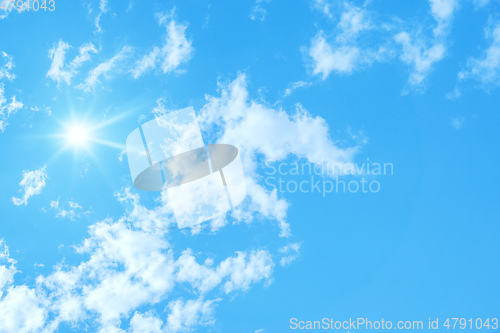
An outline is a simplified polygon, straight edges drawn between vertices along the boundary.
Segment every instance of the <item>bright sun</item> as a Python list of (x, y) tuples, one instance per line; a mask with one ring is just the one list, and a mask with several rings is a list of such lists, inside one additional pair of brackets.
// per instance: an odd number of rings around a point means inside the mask
[(74, 124), (66, 128), (65, 137), (67, 141), (68, 145), (75, 147), (84, 147), (89, 142), (90, 138), (90, 129), (86, 125), (80, 124)]

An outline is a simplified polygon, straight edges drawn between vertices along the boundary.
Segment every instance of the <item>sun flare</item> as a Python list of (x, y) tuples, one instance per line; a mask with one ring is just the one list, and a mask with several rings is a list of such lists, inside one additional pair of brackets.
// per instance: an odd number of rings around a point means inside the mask
[(67, 127), (66, 131), (64, 136), (65, 136), (68, 145), (75, 147), (82, 147), (86, 146), (91, 139), (90, 134), (90, 128), (83, 124), (74, 124)]

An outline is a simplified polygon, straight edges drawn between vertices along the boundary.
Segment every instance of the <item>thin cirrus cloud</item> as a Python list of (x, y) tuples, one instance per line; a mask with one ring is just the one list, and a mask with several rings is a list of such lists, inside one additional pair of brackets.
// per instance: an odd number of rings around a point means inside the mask
[(4, 52), (0, 51), (0, 65), (1, 63), (0, 72), (0, 131), (3, 133), (8, 125), (8, 119), (24, 106), (22, 102), (18, 101), (15, 95), (14, 95), (9, 99), (5, 97), (5, 86), (6, 82), (14, 80), (17, 76), (13, 73), (14, 65), (13, 58)]
[(280, 249), (279, 248), (279, 252), (284, 255), (283, 256), (280, 261), (280, 265), (283, 266), (287, 266), (289, 265), (298, 258), (299, 253), (300, 249), (300, 243), (292, 243), (287, 245)]
[(484, 50), (482, 55), (476, 58), (472, 57), (468, 59), (467, 64), (465, 69), (461, 71), (458, 75), (459, 80), (462, 81), (469, 79), (474, 79), (481, 83), (485, 87), (487, 88), (491, 86), (500, 86), (500, 21), (496, 21), (488, 26), (485, 30), (486, 39), (489, 43), (488, 47)]
[(23, 171), (23, 177), (20, 183), (20, 192), (22, 192), (22, 196), (19, 198), (13, 196), (12, 201), (16, 206), (23, 205), (27, 205), (30, 197), (40, 194), (45, 186), (47, 177), (46, 166), (45, 166), (40, 169), (32, 171)]
[(56, 212), (56, 218), (74, 220), (82, 215), (86, 215), (90, 213), (89, 211), (84, 211), (81, 205), (77, 203), (72, 201), (68, 201), (63, 207), (60, 203), (59, 197), (57, 200), (52, 200), (50, 203), (50, 208)]
[(130, 46), (124, 46), (118, 53), (111, 58), (101, 63), (90, 71), (86, 79), (81, 83), (75, 87), (88, 93), (94, 91), (97, 84), (99, 84), (101, 76), (108, 77), (110, 73), (114, 71), (118, 68), (119, 64), (129, 57), (133, 50)]
[(187, 25), (176, 22), (173, 18), (175, 14), (175, 8), (167, 13), (159, 13), (156, 15), (160, 25), (166, 27), (166, 34), (164, 42), (161, 47), (155, 46), (151, 52), (145, 55), (139, 60), (131, 71), (134, 78), (138, 78), (159, 66), (161, 70), (164, 74), (177, 70), (184, 63), (188, 61), (192, 58), (194, 51), (191, 40), (187, 38), (186, 33)]
[(251, 20), (255, 20), (264, 21), (266, 17), (267, 13), (267, 10), (263, 7), (263, 3), (269, 2), (272, 0), (255, 0), (255, 2), (254, 6), (253, 6), (249, 16)]
[(98, 52), (92, 43), (87, 43), (80, 46), (78, 55), (68, 64), (65, 63), (67, 51), (72, 47), (69, 44), (60, 40), (56, 46), (49, 50), (49, 57), (52, 61), (51, 66), (46, 76), (56, 82), (58, 86), (63, 82), (70, 86), (71, 82), (71, 79), (78, 74), (78, 70), (83, 64), (91, 59), (91, 54)]
[[(109, 78), (124, 68), (136, 79), (148, 72), (158, 67), (163, 74), (176, 71), (181, 72), (181, 65), (187, 62), (192, 58), (194, 51), (191, 40), (187, 38), (186, 33), (187, 25), (178, 23), (174, 19), (175, 8), (169, 12), (156, 14), (159, 24), (167, 29), (164, 43), (160, 46), (154, 46), (151, 52), (145, 55), (133, 65), (126, 61), (133, 54), (133, 47), (125, 46), (114, 56), (102, 62), (90, 70), (83, 82), (74, 87), (89, 93), (94, 91), (103, 78)], [(63, 83), (71, 85), (73, 78), (79, 74), (79, 69), (87, 62), (91, 61), (92, 54), (96, 54), (100, 51), (91, 43), (86, 43), (80, 46), (78, 55), (70, 62), (66, 64), (66, 56), (72, 46), (62, 40), (49, 51), (49, 57), (52, 61), (47, 76), (59, 86)], [(100, 2), (100, 11), (103, 13), (107, 11), (107, 1)]]

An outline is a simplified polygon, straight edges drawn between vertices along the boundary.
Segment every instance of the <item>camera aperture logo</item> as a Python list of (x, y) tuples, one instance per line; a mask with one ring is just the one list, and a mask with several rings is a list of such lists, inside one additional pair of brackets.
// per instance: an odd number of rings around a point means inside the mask
[(378, 193), (382, 186), (380, 181), (382, 177), (394, 174), (394, 165), (390, 163), (371, 162), (369, 158), (364, 163), (351, 163), (333, 162), (326, 160), (321, 163), (312, 163), (307, 161), (286, 163), (288, 162), (277, 163), (274, 161), (266, 161), (264, 182), (267, 187), (280, 193), (319, 193), (325, 196), (332, 193)]

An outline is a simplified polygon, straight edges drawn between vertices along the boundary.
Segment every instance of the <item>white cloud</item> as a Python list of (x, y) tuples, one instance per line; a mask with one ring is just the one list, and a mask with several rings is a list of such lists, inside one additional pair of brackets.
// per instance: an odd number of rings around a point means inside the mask
[(102, 13), (106, 13), (108, 10), (108, 1), (106, 0), (100, 0), (100, 4), (99, 8)]
[[(329, 41), (325, 33), (321, 30), (312, 38), (310, 46), (308, 49), (308, 55), (312, 61), (313, 75), (321, 75), (324, 81), (332, 72), (339, 74), (349, 74), (356, 70), (363, 65), (368, 65), (374, 62), (380, 62), (392, 57), (393, 52), (391, 48), (383, 44), (372, 46), (373, 41), (366, 39), (366, 33), (374, 29), (375, 25), (371, 21), (370, 15), (364, 6), (357, 7), (347, 2), (340, 4), (336, 4), (339, 8), (335, 11), (340, 13), (339, 22), (334, 30), (334, 37)], [(319, 1), (316, 1), (316, 7), (320, 6), (325, 11), (329, 11), (327, 16), (332, 17), (328, 3)]]
[(290, 84), (288, 88), (286, 89), (284, 93), (284, 97), (286, 97), (292, 94), (293, 91), (299, 88), (308, 87), (312, 85), (312, 82), (298, 81)]
[(170, 313), (167, 318), (166, 327), (166, 332), (189, 332), (194, 327), (202, 325), (209, 325), (214, 322), (213, 315), (213, 308), (215, 300), (204, 301), (199, 299), (200, 300), (189, 300), (185, 302), (181, 300), (176, 300), (169, 303)]
[(455, 0), (429, 0), (431, 12), (436, 24), (433, 30), (433, 37), (428, 37), (421, 31), (426, 29), (422, 26), (415, 32), (410, 33), (406, 31), (402, 31), (395, 35), (394, 39), (402, 48), (402, 52), (400, 56), (401, 61), (412, 68), (408, 81), (409, 84), (412, 89), (421, 89), (426, 78), (432, 70), (434, 65), (443, 59), (446, 53), (446, 39), (448, 36), (454, 12), (458, 9), (458, 2)]
[(11, 101), (7, 103), (7, 101), (4, 95), (4, 85), (0, 81), (0, 129), (3, 133), (8, 125), (8, 118), (13, 115), (24, 106), (22, 102), (17, 101), (16, 96), (11, 96)]
[(435, 63), (443, 59), (445, 54), (446, 49), (444, 45), (440, 43), (436, 43), (432, 47), (428, 47), (423, 40), (417, 38), (413, 39), (407, 32), (401, 32), (395, 36), (395, 41), (402, 45), (402, 49), (401, 60), (405, 63), (414, 68), (410, 75), (409, 80), (410, 85), (415, 86), (421, 85)]
[(0, 80), (5, 79), (9, 80), (13, 80), (15, 78), (15, 74), (12, 71), (14, 67), (13, 58), (6, 53), (4, 52), (0, 52), (1, 57), (4, 61), (4, 62), (0, 67)]
[(227, 294), (237, 290), (247, 290), (251, 284), (266, 279), (269, 281), (274, 265), (271, 256), (267, 251), (260, 250), (258, 251), (253, 251), (249, 256), (245, 253), (241, 252), (237, 252), (237, 257), (228, 258), (221, 263), (217, 269), (217, 273), (222, 276), (229, 276), (228, 280), (224, 285), (224, 290)]
[(18, 272), (15, 267), (16, 261), (10, 257), (8, 248), (5, 244), (3, 240), (0, 240), (0, 319), (0, 332), (23, 332), (25, 333), (39, 331), (44, 325), (47, 318), (47, 311), (45, 308), (47, 304), (44, 298), (36, 294), (34, 290), (24, 285), (18, 286), (14, 286), (14, 275)]
[(0, 239), (0, 299), (2, 296), (4, 291), (7, 286), (13, 283), (14, 276), (17, 272), (16, 267), (16, 261), (10, 257), (9, 250), (3, 239)]
[(314, 0), (313, 3), (314, 8), (321, 11), (326, 16), (329, 18), (332, 18), (333, 16), (331, 12), (332, 12), (329, 1), (327, 0)]
[(496, 22), (486, 29), (486, 37), (490, 44), (481, 57), (468, 59), (466, 69), (460, 72), (458, 78), (462, 81), (471, 78), (481, 82), (485, 88), (493, 85), (500, 86), (500, 21)]
[[(93, 33), (101, 33), (102, 31), (102, 29), (100, 25), (100, 21), (103, 14), (107, 13), (109, 9), (108, 6), (108, 0), (100, 0), (99, 4), (99, 8), (98, 13), (95, 18), (94, 21), (96, 27), (96, 31)], [(93, 12), (92, 11), (92, 7), (90, 5), (89, 7), (89, 13)]]
[(128, 46), (124, 46), (121, 51), (111, 58), (103, 62), (93, 69), (90, 72), (88, 76), (83, 83), (82, 83), (75, 87), (82, 90), (86, 92), (90, 92), (94, 90), (96, 85), (100, 82), (99, 80), (101, 76), (108, 77), (110, 72), (116, 69), (119, 64), (132, 52), (132, 48)]
[(71, 85), (71, 79), (78, 74), (78, 68), (82, 66), (85, 62), (89, 61), (91, 57), (90, 53), (97, 53), (97, 51), (92, 43), (83, 44), (79, 49), (79, 55), (72, 60), (69, 65), (65, 64), (66, 54), (71, 47), (70, 45), (60, 40), (58, 45), (49, 50), (49, 57), (52, 61), (51, 66), (47, 74), (49, 78), (56, 82), (59, 87), (61, 82), (65, 82), (67, 85)]
[(14, 65), (12, 57), (8, 55), (4, 52), (0, 52), (0, 119), (0, 131), (3, 133), (8, 125), (8, 118), (15, 114), (19, 110), (23, 108), (23, 103), (17, 100), (15, 95), (10, 98), (10, 102), (5, 96), (5, 85), (4, 80), (11, 81), (16, 77), (13, 71)]
[(264, 21), (267, 14), (267, 10), (266, 9), (262, 7), (262, 4), (266, 2), (270, 2), (272, 0), (255, 0), (255, 3), (250, 14), (250, 19), (253, 20), (257, 20)]
[[(216, 304), (226, 295), (235, 295), (248, 290), (255, 284), (270, 285), (275, 265), (272, 254), (263, 248), (235, 249), (232, 255), (208, 257), (191, 249), (179, 249), (169, 243), (168, 230), (175, 220), (164, 193), (156, 202), (157, 207), (149, 208), (141, 204), (139, 195), (127, 188), (115, 197), (129, 209), (118, 219), (107, 218), (89, 227), (89, 235), (75, 250), (82, 255), (82, 261), (76, 265), (57, 264), (51, 274), (38, 276), (34, 287), (12, 285), (13, 266), (4, 279), (8, 286), (7, 295), (0, 299), (0, 309), (4, 309), (13, 318), (8, 327), (12, 332), (35, 331), (56, 331), (62, 324), (102, 332), (125, 332), (122, 326), (130, 323), (131, 332), (192, 331), (201, 326), (213, 324)], [(246, 211), (234, 212), (245, 220), (265, 216), (280, 220), (282, 236), (290, 232), (285, 220), (287, 203), (260, 185), (255, 157), (258, 153), (265, 158), (280, 160), (292, 155), (316, 163), (330, 157), (338, 161), (350, 161), (356, 148), (344, 149), (336, 146), (329, 135), (329, 130), (324, 119), (312, 116), (298, 104), (295, 114), (290, 115), (281, 109), (277, 110), (249, 99), (244, 75), (240, 76), (227, 87), (221, 87), (220, 97), (208, 97), (201, 118), (206, 126), (212, 125), (222, 130), (218, 139), (237, 145), (246, 158), (245, 167), (249, 172), (251, 200)], [(294, 255), (294, 245), (288, 245), (278, 258)], [(165, 309), (166, 316), (158, 317), (151, 308)], [(80, 204), (70, 202), (69, 209), (80, 210)], [(28, 319), (23, 317), (28, 311), (32, 316)], [(61, 208), (56, 200), (51, 206)], [(180, 290), (185, 297), (179, 297)]]
[(456, 117), (452, 117), (450, 121), (450, 124), (454, 129), (459, 130), (462, 128), (465, 122), (465, 118), (461, 116), (454, 116)]
[(371, 2), (367, 1), (362, 7), (355, 6), (349, 2), (337, 3), (333, 11), (328, 1), (315, 0), (315, 8), (322, 10), (328, 17), (333, 18), (333, 14), (339, 12), (339, 22), (333, 32), (333, 38), (329, 38), (321, 29), (312, 40), (307, 52), (312, 62), (312, 75), (320, 75), (324, 81), (331, 73), (342, 74), (350, 74), (362, 66), (393, 59), (401, 47), (400, 60), (411, 68), (410, 76), (408, 82), (411, 89), (421, 89), (424, 81), (436, 63), (443, 59), (445, 55), (448, 36), (454, 14), (458, 8), (458, 0), (429, 0), (430, 13), (436, 24), (431, 26), (432, 32), (431, 37), (426, 26), (420, 24), (414, 29), (407, 31), (410, 24), (397, 18), (392, 22), (374, 21), (380, 15), (374, 15), (366, 9)]
[(163, 324), (162, 320), (157, 317), (151, 313), (143, 314), (136, 312), (130, 321), (130, 325), (132, 333), (162, 333), (163, 329), (162, 328)]
[(347, 163), (351, 161), (356, 152), (357, 147), (341, 148), (335, 145), (330, 135), (328, 126), (324, 118), (311, 116), (301, 105), (297, 105), (294, 113), (290, 115), (282, 109), (274, 109), (250, 99), (246, 86), (246, 75), (239, 75), (237, 79), (227, 86), (221, 86), (220, 97), (206, 96), (207, 102), (201, 111), (199, 122), (206, 132), (218, 133), (217, 137), (210, 140), (232, 144), (239, 148), (245, 173), (247, 193), (249, 199), (233, 211), (233, 215), (237, 220), (249, 222), (256, 218), (254, 214), (267, 219), (274, 219), (278, 221), (282, 236), (290, 236), (290, 229), (286, 219), (288, 204), (283, 198), (279, 198), (276, 189), (272, 191), (267, 190), (262, 184), (262, 177), (257, 173), (259, 156), (262, 160), (279, 161), (291, 156), (298, 158), (306, 158), (309, 162), (320, 164), (326, 161), (334, 163)]
[(56, 218), (60, 218), (64, 219), (66, 218), (72, 220), (81, 216), (81, 214), (87, 214), (91, 212), (83, 212), (82, 210), (83, 208), (77, 203), (68, 200), (68, 204), (69, 208), (64, 209), (60, 207), (60, 203), (58, 198), (56, 201), (51, 201), (50, 204), (50, 208), (56, 211)]
[(341, 16), (338, 26), (340, 28), (341, 32), (337, 38), (337, 40), (342, 41), (346, 41), (350, 39), (354, 38), (358, 36), (361, 31), (371, 29), (372, 25), (365, 10), (361, 8), (345, 3), (345, 9)]
[(20, 333), (39, 332), (44, 325), (47, 315), (47, 311), (44, 307), (43, 300), (36, 295), (35, 291), (23, 285), (19, 286), (14, 286), (9, 288), (6, 294), (0, 301), (0, 318), (3, 318), (0, 322), (0, 332), (16, 332)]
[(35, 195), (39, 195), (42, 191), (46, 184), (47, 175), (46, 170), (46, 165), (42, 168), (37, 170), (31, 171), (23, 171), (23, 179), (19, 184), (21, 187), (20, 191), (24, 192), (21, 198), (12, 197), (12, 200), (15, 205), (27, 205), (29, 198)]
[(174, 9), (169, 13), (161, 13), (157, 14), (160, 25), (165, 25), (167, 32), (164, 44), (160, 47), (154, 46), (153, 50), (136, 63), (136, 67), (132, 71), (134, 78), (138, 78), (147, 72), (156, 68), (158, 64), (164, 74), (177, 70), (180, 66), (182, 64), (188, 61), (192, 58), (194, 51), (191, 41), (187, 39), (185, 31), (187, 29), (187, 25), (177, 23), (173, 18), (174, 14)]
[(491, 0), (473, 0), (475, 6), (481, 8), (485, 7), (490, 4)]
[(354, 46), (343, 46), (333, 49), (331, 45), (325, 39), (322, 32), (321, 32), (313, 38), (311, 42), (311, 46), (309, 50), (309, 54), (313, 60), (314, 65), (313, 74), (321, 74), (324, 81), (332, 71), (339, 73), (351, 73), (356, 65), (358, 64), (360, 57), (360, 49)]
[(71, 73), (63, 69), (65, 64), (64, 65), (66, 55), (66, 51), (70, 48), (70, 45), (66, 43), (61, 40), (58, 45), (53, 48), (49, 50), (49, 58), (53, 60), (50, 68), (47, 74), (47, 76), (58, 83), (58, 86), (62, 80), (63, 81), (70, 85)]
[(280, 265), (282, 266), (286, 266), (290, 264), (298, 258), (298, 256), (300, 248), (300, 243), (292, 243), (287, 245), (280, 249), (279, 248), (279, 252), (283, 254), (283, 256), (280, 261)]
[[(152, 210), (140, 205), (138, 196), (127, 190), (117, 196), (119, 200), (130, 203), (133, 209), (115, 222), (108, 218), (89, 227), (90, 236), (75, 250), (88, 258), (76, 266), (57, 265), (51, 274), (37, 277), (36, 289), (25, 286), (12, 286), (16, 262), (9, 258), (7, 249), (0, 253), (0, 260), (7, 260), (6, 274), (0, 267), (0, 278), (8, 288), (6, 295), (0, 299), (0, 317), (3, 312), (12, 318), (1, 331), (20, 332), (32, 330), (55, 332), (61, 323), (69, 323), (73, 326), (83, 322), (101, 332), (123, 332), (119, 326), (130, 317), (130, 326), (133, 332), (153, 332), (157, 331), (182, 332), (191, 330), (198, 326), (210, 325), (214, 322), (213, 314), (215, 303), (219, 302), (220, 298), (204, 299), (208, 292), (222, 295), (246, 290), (253, 284), (263, 281), (269, 282), (274, 264), (270, 253), (264, 250), (240, 251), (214, 265), (214, 258), (207, 258), (200, 263), (190, 249), (185, 250), (179, 258), (175, 258), (171, 246), (166, 240), (167, 229), (151, 228), (158, 220), (174, 222), (172, 214), (165, 208), (164, 203)], [(139, 307), (143, 308), (167, 302), (168, 315), (164, 323), (151, 312), (142, 314), (137, 312)], [(167, 297), (176, 288), (187, 289), (196, 297), (187, 301), (183, 298)], [(25, 318), (31, 312), (32, 318)], [(79, 206), (73, 202), (72, 207)]]
[(437, 36), (446, 33), (446, 29), (448, 29), (450, 23), (454, 12), (457, 8), (458, 4), (457, 0), (429, 0), (431, 7), (431, 13), (436, 21), (438, 26), (434, 30), (434, 34)]

